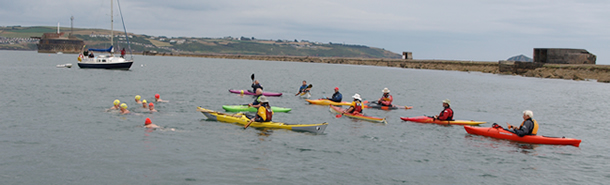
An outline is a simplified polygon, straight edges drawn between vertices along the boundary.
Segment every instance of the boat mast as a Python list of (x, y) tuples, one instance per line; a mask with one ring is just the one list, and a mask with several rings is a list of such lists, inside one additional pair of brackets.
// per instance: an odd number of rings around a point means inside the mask
[[(113, 33), (113, 0), (109, 0), (112, 2), (110, 2), (111, 6), (111, 39), (110, 37), (111, 42), (111, 46), (113, 46), (113, 36), (114, 38)], [(111, 50), (111, 53), (113, 53), (114, 49), (113, 47)]]

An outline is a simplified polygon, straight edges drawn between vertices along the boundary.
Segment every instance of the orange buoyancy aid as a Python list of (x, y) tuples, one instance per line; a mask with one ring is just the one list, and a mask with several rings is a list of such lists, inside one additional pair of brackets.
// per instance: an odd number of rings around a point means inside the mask
[[(533, 135), (536, 135), (537, 133), (537, 131), (539, 127), (537, 121), (534, 119), (529, 118), (532, 120), (532, 121), (534, 125), (535, 126), (531, 129), (531, 133), (529, 134)], [(523, 121), (520, 126), (521, 128), (524, 125), (525, 121)]]

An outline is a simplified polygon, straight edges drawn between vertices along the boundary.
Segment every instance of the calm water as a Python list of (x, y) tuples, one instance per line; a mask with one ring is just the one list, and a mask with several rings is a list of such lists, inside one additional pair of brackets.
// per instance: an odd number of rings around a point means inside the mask
[[(610, 85), (596, 82), (530, 78), (479, 73), (287, 62), (136, 56), (134, 66), (128, 71), (81, 69), (76, 65), (76, 55), (60, 55), (18, 51), (0, 51), (0, 147), (0, 184), (517, 184), (604, 184), (610, 181), (610, 171), (608, 110)], [(242, 129), (239, 125), (208, 121), (196, 109), (197, 105), (219, 111), (222, 104), (241, 104), (251, 102), (251, 97), (230, 94), (227, 89), (249, 89), (253, 72), (267, 91), (282, 92), (284, 97), (270, 97), (271, 105), (294, 108), (290, 113), (276, 113), (273, 120), (297, 123), (330, 123), (324, 134), (318, 135), (281, 130)], [(540, 124), (539, 135), (562, 136), (582, 139), (581, 146), (528, 145), (467, 134), (461, 126), (444, 126), (403, 122), (398, 117), (438, 114), (442, 109), (441, 100), (451, 99), (456, 119), (488, 121), (487, 128), (493, 122), (518, 124), (522, 121), (521, 111), (531, 109)], [(396, 104), (414, 106), (411, 110), (365, 110), (365, 114), (388, 118), (388, 125), (335, 117), (327, 107), (307, 104), (303, 99), (294, 96), (303, 79), (313, 84), (312, 98), (330, 96), (336, 85), (348, 101), (355, 92), (370, 100), (378, 99), (384, 86), (390, 89)], [(146, 114), (133, 100), (136, 94), (150, 101), (156, 92), (171, 102), (155, 104), (160, 113)], [(132, 115), (122, 115), (104, 110), (111, 107), (114, 98), (128, 103)], [(146, 117), (166, 129), (148, 131), (141, 127)], [(66, 63), (75, 64), (71, 69), (54, 67)]]

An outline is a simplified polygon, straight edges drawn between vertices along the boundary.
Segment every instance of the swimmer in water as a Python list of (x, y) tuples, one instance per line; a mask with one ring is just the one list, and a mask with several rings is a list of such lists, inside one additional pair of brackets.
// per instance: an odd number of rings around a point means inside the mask
[(106, 111), (113, 110), (118, 110), (120, 109), (119, 104), (120, 106), (120, 100), (116, 99), (117, 100), (114, 100), (113, 105), (114, 106), (110, 108)]
[(120, 108), (121, 115), (122, 114), (126, 114), (130, 113), (130, 111), (126, 109), (129, 107), (124, 103), (121, 103)]
[(151, 103), (149, 103), (149, 109), (151, 113), (154, 112), (158, 112), (155, 108), (154, 110), (154, 105), (151, 101)]
[(148, 100), (142, 100), (142, 108), (147, 108), (147, 103), (148, 105), (147, 101)]
[(136, 95), (135, 98), (135, 102), (139, 104), (143, 103), (140, 101), (141, 97), (140, 95)]
[(150, 118), (146, 118), (145, 122), (144, 127), (149, 128), (160, 128), (158, 125), (154, 124), (152, 124), (152, 120), (151, 122)]
[(160, 95), (159, 94), (155, 94), (155, 102), (167, 102), (169, 101), (165, 101), (161, 99), (160, 100)]

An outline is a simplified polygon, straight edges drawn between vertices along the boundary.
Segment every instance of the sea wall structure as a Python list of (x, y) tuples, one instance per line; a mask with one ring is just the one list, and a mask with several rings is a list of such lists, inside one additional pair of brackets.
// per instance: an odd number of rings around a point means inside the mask
[(281, 61), (316, 63), (339, 64), (363, 65), (405, 68), (420, 69), (443, 70), (462, 71), (469, 72), (474, 71), (488, 73), (511, 75), (519, 75), (529, 77), (549, 78), (579, 80), (595, 79), (599, 82), (603, 82), (610, 83), (610, 66), (606, 65), (580, 64), (549, 64), (526, 62), (511, 62), (503, 61), (495, 62), (473, 61), (438, 60), (394, 59), (376, 59), (354, 58), (316, 57), (278, 56), (238, 55), (191, 54), (159, 53), (156, 56), (173, 56), (196, 57), (234, 59), (255, 60)]
[(556, 48), (534, 48), (534, 62), (537, 63), (560, 64), (596, 64), (596, 56), (590, 53), (584, 49), (578, 49)]

